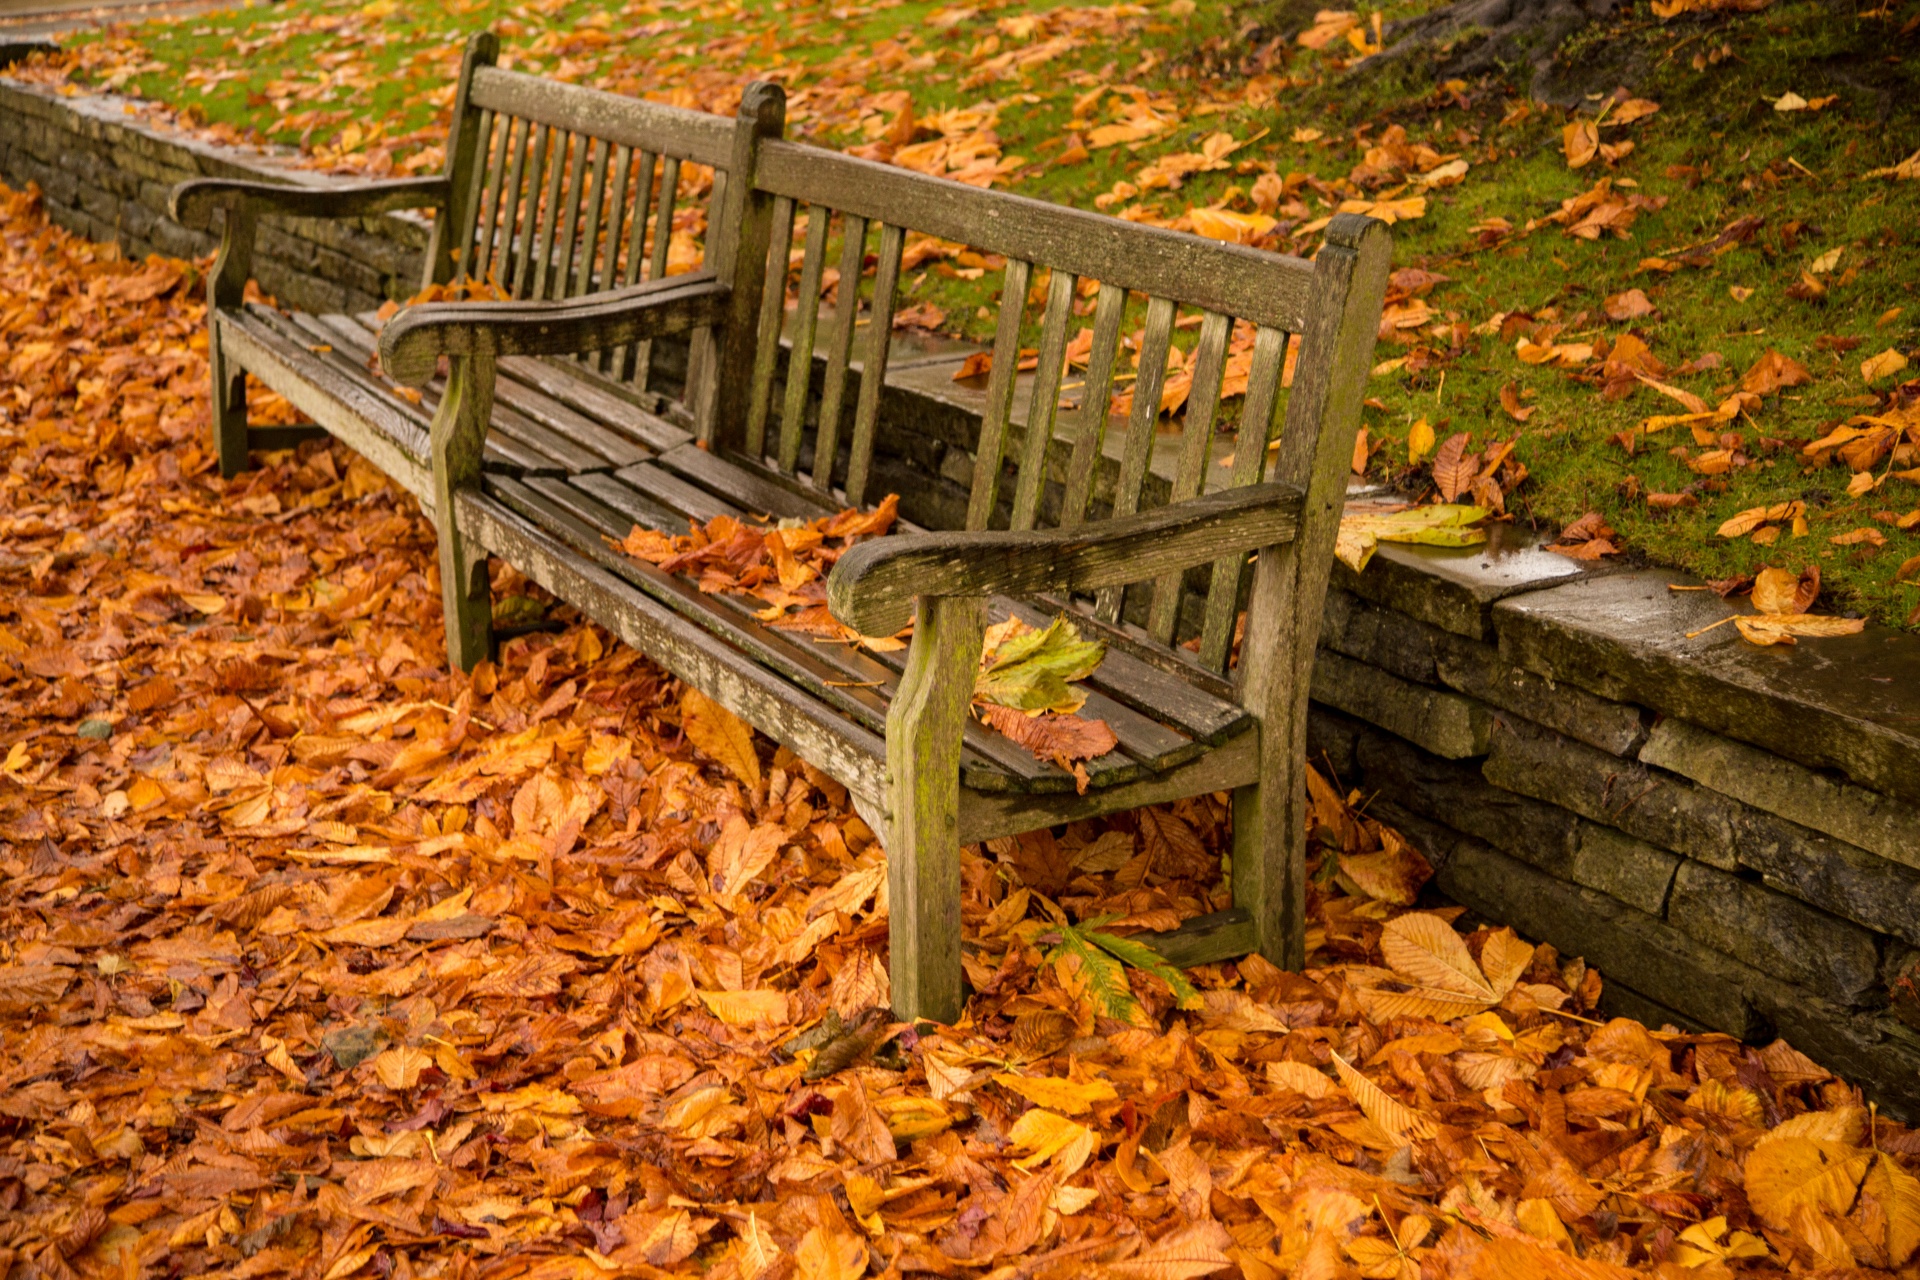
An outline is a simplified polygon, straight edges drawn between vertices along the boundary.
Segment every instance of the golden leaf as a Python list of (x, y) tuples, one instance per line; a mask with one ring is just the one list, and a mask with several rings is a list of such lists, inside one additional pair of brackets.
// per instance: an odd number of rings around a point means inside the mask
[(836, 1232), (825, 1226), (815, 1226), (808, 1231), (795, 1249), (794, 1254), (797, 1275), (803, 1280), (858, 1280), (866, 1271), (868, 1258), (867, 1249), (857, 1236), (844, 1232)]
[(1791, 1136), (1757, 1146), (1748, 1156), (1745, 1167), (1746, 1191), (1754, 1210), (1768, 1225), (1783, 1231), (1793, 1230), (1793, 1210), (1805, 1204), (1845, 1215), (1851, 1208), (1861, 1182), (1874, 1155), (1842, 1143)]
[(1899, 1167), (1890, 1156), (1883, 1153), (1878, 1156), (1866, 1178), (1864, 1188), (1879, 1204), (1886, 1220), (1885, 1248), (1893, 1267), (1904, 1267), (1920, 1246), (1920, 1180)]
[(1331, 1055), (1342, 1084), (1364, 1114), (1388, 1134), (1403, 1142), (1409, 1138), (1432, 1139), (1438, 1130), (1431, 1120), (1390, 1096), (1370, 1079), (1335, 1052)]
[(1208, 1219), (1173, 1231), (1132, 1257), (1108, 1264), (1104, 1272), (1117, 1280), (1192, 1280), (1232, 1266), (1234, 1262), (1222, 1251), (1233, 1244), (1232, 1238), (1218, 1222)]
[(761, 780), (760, 762), (755, 750), (752, 729), (731, 712), (691, 686), (686, 689), (681, 706), (683, 728), (688, 739), (704, 754), (723, 766), (750, 789), (757, 789)]
[(1490, 936), (1484, 945), (1480, 959), (1480, 966), (1493, 990), (1503, 999), (1531, 964), (1535, 951), (1533, 945), (1523, 942), (1508, 928), (1502, 928)]
[(789, 1017), (788, 997), (784, 991), (770, 989), (719, 992), (700, 990), (696, 994), (715, 1016), (730, 1026), (775, 1026), (786, 1023)]
[(1307, 1064), (1289, 1060), (1267, 1062), (1266, 1071), (1269, 1084), (1276, 1089), (1294, 1092), (1311, 1099), (1325, 1098), (1333, 1094), (1336, 1086), (1324, 1073)]
[(1387, 922), (1381, 937), (1381, 953), (1390, 967), (1415, 983), (1445, 994), (1467, 998), (1484, 1005), (1496, 1003), (1501, 995), (1490, 985), (1459, 934), (1449, 924), (1425, 912), (1411, 912)]
[(1112, 1085), (1103, 1080), (1080, 1081), (1041, 1077), (1022, 1076), (1010, 1073), (998, 1073), (993, 1076), (995, 1082), (1019, 1094), (1038, 1106), (1071, 1115), (1085, 1114), (1097, 1103), (1116, 1100), (1118, 1095)]
[(1044, 1109), (1037, 1108), (1024, 1113), (1007, 1133), (1015, 1148), (1027, 1152), (1024, 1157), (1013, 1161), (1016, 1168), (1030, 1170), (1050, 1160), (1054, 1161), (1061, 1176), (1069, 1176), (1083, 1166), (1099, 1145), (1097, 1135), (1087, 1127)]

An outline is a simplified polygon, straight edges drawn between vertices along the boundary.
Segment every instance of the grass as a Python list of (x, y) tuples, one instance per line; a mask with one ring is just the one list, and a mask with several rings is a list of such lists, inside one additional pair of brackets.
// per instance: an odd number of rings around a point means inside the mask
[[(1313, 6), (1159, 1), (1131, 12), (1017, 0), (978, 12), (929, 4), (504, 3), (480, 0), (421, 19), (422, 6), (291, 0), (106, 33), (77, 48), (68, 76), (162, 101), (209, 125), (303, 145), (322, 163), (373, 171), (431, 168), (462, 33), (491, 24), (518, 68), (722, 111), (752, 75), (777, 71), (793, 95), (792, 133), (829, 146), (856, 146), (885, 130), (905, 89), (922, 126), (939, 111), (991, 104), (1005, 188), (1086, 207), (1164, 153), (1197, 150), (1217, 130), (1242, 142), (1227, 168), (1109, 204), (1167, 221), (1220, 201), (1243, 211), (1262, 169), (1312, 178), (1269, 242), (1305, 251), (1314, 238), (1286, 234), (1342, 197), (1412, 195), (1400, 175), (1369, 191), (1353, 185), (1355, 167), (1390, 128), (1471, 164), (1462, 183), (1430, 191), (1425, 215), (1396, 225), (1396, 262), (1447, 276), (1426, 298), (1432, 320), (1382, 343), (1377, 359), (1411, 358), (1370, 381), (1368, 473), (1422, 489), (1427, 468), (1410, 465), (1406, 434), (1419, 419), (1480, 449), (1511, 438), (1530, 476), (1507, 497), (1512, 516), (1545, 530), (1599, 510), (1633, 556), (1721, 579), (1769, 565), (1821, 568), (1829, 606), (1905, 625), (1920, 591), (1895, 577), (1920, 546), (1893, 518), (1920, 509), (1920, 487), (1894, 477), (1855, 498), (1844, 466), (1808, 466), (1800, 447), (1853, 416), (1913, 403), (1920, 384), (1895, 392), (1901, 373), (1867, 386), (1860, 361), (1888, 348), (1920, 357), (1920, 312), (1909, 296), (1920, 273), (1920, 183), (1865, 176), (1902, 160), (1920, 139), (1920, 74), (1895, 51), (1920, 19), (1915, 0), (1844, 13), (1810, 0), (1784, 0), (1757, 14), (1692, 13), (1662, 22), (1641, 5), (1564, 51), (1556, 81), (1576, 107), (1531, 104), (1502, 76), (1439, 88), (1426, 62), (1353, 74), (1343, 40), (1316, 52), (1292, 43)], [(1630, 457), (1613, 437), (1678, 406), (1650, 388), (1608, 399), (1595, 383), (1599, 360), (1569, 370), (1522, 363), (1514, 344), (1528, 326), (1560, 343), (1607, 342), (1636, 333), (1678, 384), (1716, 404), (1769, 349), (1803, 363), (1813, 376), (1722, 427), (1752, 463), (1723, 476), (1701, 476), (1671, 451), (1703, 452), (1685, 426), (1643, 437)], [(1640, 213), (1627, 238), (1577, 239), (1555, 224), (1523, 230), (1605, 177), (1665, 206)], [(1616, 84), (1660, 105), (1650, 119), (1599, 129), (1601, 142), (1634, 142), (1630, 156), (1569, 170), (1561, 129), (1603, 111)], [(1091, 128), (1114, 120), (1123, 95), (1093, 91), (1130, 84), (1181, 121), (1160, 136), (1058, 163)], [(1808, 532), (1764, 546), (1714, 532), (1737, 510), (1796, 499), (1807, 504)], [(993, 275), (976, 284), (933, 278), (925, 286), (959, 330), (979, 333)], [(1740, 218), (1762, 219), (1752, 238), (1670, 274), (1641, 263), (1711, 239)], [(1622, 324), (1605, 317), (1603, 300), (1638, 287), (1658, 311)], [(1787, 292), (1835, 248), (1817, 300)], [(1485, 248), (1473, 229), (1499, 217), (1515, 231)], [(1868, 526), (1886, 545), (1835, 545), (1829, 538)], [(1785, 92), (1829, 101), (1819, 110), (1775, 111)], [(1521, 424), (1500, 407), (1509, 384), (1532, 410)], [(1655, 509), (1646, 493), (1687, 494), (1691, 505)], [(1920, 465), (1917, 459), (1882, 462), (1874, 474)], [(1475, 332), (1504, 312), (1508, 333)], [(1394, 0), (1388, 20), (1426, 5)], [(1007, 56), (1049, 50), (1026, 68)]]

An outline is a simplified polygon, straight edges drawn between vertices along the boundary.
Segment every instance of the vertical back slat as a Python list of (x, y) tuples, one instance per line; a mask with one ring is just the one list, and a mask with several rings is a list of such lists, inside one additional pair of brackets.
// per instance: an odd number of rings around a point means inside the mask
[(832, 474), (837, 456), (843, 403), (855, 327), (859, 311), (859, 290), (864, 262), (868, 219), (851, 214), (843, 216), (843, 242), (840, 258), (834, 322), (828, 338), (826, 370), (816, 438), (812, 480), (815, 489), (823, 494), (832, 494)]
[(788, 197), (778, 197), (775, 202), (756, 343), (744, 444), (746, 455), (756, 462), (763, 460), (765, 453), (767, 419), (770, 411), (773, 380), (778, 361), (778, 341), (785, 310), (785, 296), (796, 202)]
[[(1262, 327), (1257, 330), (1247, 393), (1237, 425), (1234, 464), (1228, 487), (1237, 488), (1259, 483), (1264, 474), (1267, 454), (1277, 414), (1288, 335), (1281, 330)], [(1241, 578), (1247, 560), (1243, 553), (1220, 557), (1214, 564), (1208, 592), (1200, 648), (1201, 663), (1210, 670), (1224, 671), (1229, 657), (1239, 599)]]
[(543, 126), (537, 133), (528, 167), (515, 236), (515, 260), (511, 290), (514, 297), (524, 298), (532, 277), (533, 245), (540, 210), (545, 171), (555, 129)]
[(563, 210), (562, 193), (578, 149), (575, 136), (568, 132), (557, 133), (549, 154), (549, 166), (545, 193), (537, 220), (530, 296), (536, 299), (546, 298)]
[(1006, 265), (987, 396), (977, 450), (966, 525), (967, 530), (986, 530), (997, 503), (1006, 432), (1017, 374), (1020, 329), (1031, 272), (1031, 263), (1014, 258)]
[[(664, 277), (668, 263), (674, 218), (676, 210), (681, 162), (678, 157), (666, 156), (661, 166), (660, 191), (653, 218), (653, 239), (648, 264), (647, 278), (651, 280)], [(645, 389), (650, 381), (652, 345), (651, 339), (634, 344), (631, 379), (636, 386)]]
[(1029, 405), (1027, 429), (1019, 470), (1010, 528), (1017, 531), (1033, 529), (1046, 476), (1046, 459), (1056, 418), (1066, 343), (1066, 328), (1072, 316), (1072, 304), (1077, 277), (1056, 268), (1051, 274), (1038, 357), (1039, 362)]
[(804, 432), (805, 409), (811, 380), (812, 358), (816, 335), (820, 286), (832, 211), (818, 205), (810, 206), (798, 300), (788, 360), (777, 465), (782, 474), (794, 475)]
[[(1168, 501), (1181, 503), (1198, 495), (1203, 487), (1224, 370), (1225, 356), (1233, 320), (1229, 316), (1209, 311), (1204, 313), (1201, 335), (1194, 357), (1192, 384), (1187, 404), (1182, 452)], [(1155, 640), (1165, 644), (1173, 638), (1185, 575), (1173, 572), (1154, 581), (1147, 628)]]
[(522, 194), (531, 153), (534, 165), (539, 164), (535, 136), (541, 129), (531, 121), (524, 121), (515, 148), (505, 189), (503, 210), (496, 236), (496, 257), (501, 287), (505, 291), (511, 293), (523, 259), (518, 233), (522, 202)]
[(578, 158), (571, 180), (565, 209), (566, 231), (562, 239), (562, 252), (552, 296), (563, 298), (574, 296), (579, 290), (580, 265), (591, 262), (598, 223), (597, 201), (603, 191), (606, 144), (603, 140), (582, 138), (577, 145)]
[(1059, 527), (1072, 528), (1083, 522), (1092, 494), (1093, 482), (1102, 452), (1108, 413), (1111, 404), (1113, 368), (1116, 359), (1125, 304), (1125, 289), (1103, 282), (1096, 305), (1091, 349), (1080, 411), (1078, 432), (1069, 464)]
[[(1176, 309), (1173, 300), (1156, 296), (1149, 301), (1124, 451), (1113, 503), (1113, 516), (1120, 517), (1137, 512), (1152, 451)], [(1125, 587), (1104, 588), (1097, 597), (1096, 616), (1110, 622), (1119, 618), (1124, 601)]]
[[(628, 223), (626, 263), (621, 278), (623, 286), (631, 286), (639, 282), (646, 259), (646, 238), (648, 221), (653, 200), (653, 187), (658, 158), (655, 152), (643, 150), (640, 154), (633, 180), (634, 185), (633, 210)], [(618, 380), (631, 378), (636, 348), (630, 344), (616, 350), (611, 357), (611, 370)]]
[(851, 457), (846, 487), (847, 505), (857, 508), (864, 506), (865, 489), (870, 475), (877, 417), (886, 375), (900, 266), (905, 242), (905, 228), (885, 223), (881, 230), (877, 269), (863, 367), (850, 450)]
[(618, 277), (619, 262), (632, 164), (630, 149), (622, 144), (612, 147), (608, 171), (609, 186), (605, 214), (604, 247), (600, 256), (600, 269), (589, 277), (586, 291), (591, 292), (613, 288)]
[(485, 281), (493, 267), (498, 218), (505, 179), (516, 138), (522, 122), (515, 117), (506, 116), (506, 128), (497, 132), (497, 153), (489, 161), (487, 167), (488, 175), (477, 223), (473, 252), (473, 278)]
[(453, 248), (455, 255), (455, 280), (471, 278), (476, 259), (475, 230), (478, 223), (494, 126), (494, 112), (484, 108), (478, 116), (473, 164), (467, 199), (462, 204), (462, 223), (457, 229)]

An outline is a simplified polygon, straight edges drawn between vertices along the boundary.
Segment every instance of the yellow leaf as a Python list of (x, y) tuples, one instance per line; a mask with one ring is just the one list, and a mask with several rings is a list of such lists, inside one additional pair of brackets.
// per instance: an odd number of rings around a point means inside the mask
[(1509, 929), (1503, 928), (1489, 937), (1481, 952), (1480, 965), (1494, 991), (1502, 998), (1508, 993), (1532, 962), (1535, 948), (1521, 940)]
[(1276, 218), (1260, 213), (1240, 213), (1222, 209), (1195, 207), (1188, 209), (1188, 216), (1196, 233), (1202, 236), (1231, 243), (1250, 244), (1265, 235), (1277, 225)]
[(1267, 1062), (1266, 1069), (1269, 1083), (1274, 1089), (1294, 1092), (1311, 1099), (1320, 1099), (1331, 1095), (1336, 1087), (1323, 1072), (1307, 1064), (1289, 1060)]
[(868, 1257), (865, 1245), (852, 1233), (836, 1232), (824, 1226), (816, 1226), (809, 1230), (795, 1249), (794, 1255), (797, 1275), (803, 1280), (858, 1280), (866, 1272)]
[(1364, 1114), (1389, 1135), (1402, 1142), (1410, 1138), (1431, 1139), (1438, 1132), (1432, 1121), (1393, 1098), (1336, 1052), (1331, 1055), (1343, 1085)]
[(1413, 423), (1408, 432), (1408, 464), (1416, 464), (1431, 452), (1435, 443), (1435, 432), (1425, 417), (1421, 417)]
[(1038, 1106), (1072, 1115), (1083, 1114), (1091, 1110), (1095, 1103), (1117, 1100), (1118, 1095), (1112, 1085), (1103, 1080), (1079, 1081), (1040, 1077), (1029, 1077), (1008, 1073), (998, 1073), (993, 1077), (996, 1082), (1026, 1098)]
[(180, 599), (199, 612), (208, 615), (218, 614), (225, 608), (226, 600), (218, 594), (193, 592), (179, 592)]
[(685, 692), (681, 706), (683, 727), (687, 737), (698, 750), (726, 768), (751, 789), (757, 789), (761, 780), (760, 762), (755, 750), (752, 729), (730, 711), (690, 686)]
[(1861, 366), (1861, 373), (1864, 380), (1870, 384), (1880, 379), (1905, 369), (1909, 363), (1908, 358), (1896, 349), (1890, 348), (1865, 360)]
[(383, 1052), (373, 1059), (372, 1064), (377, 1077), (388, 1090), (399, 1091), (413, 1088), (423, 1070), (434, 1065), (434, 1059), (426, 1052), (414, 1046), (399, 1046)]
[(1012, 1163), (1020, 1169), (1030, 1170), (1050, 1160), (1055, 1162), (1062, 1177), (1070, 1176), (1084, 1165), (1097, 1148), (1098, 1140), (1092, 1129), (1046, 1110), (1037, 1108), (1024, 1113), (1007, 1134), (1015, 1147), (1028, 1153)]
[(1599, 139), (1597, 124), (1591, 120), (1576, 120), (1563, 127), (1563, 151), (1569, 168), (1577, 170), (1593, 160), (1598, 151)]
[(1920, 1180), (1902, 1169), (1887, 1155), (1881, 1154), (1866, 1178), (1865, 1188), (1879, 1204), (1886, 1218), (1885, 1248), (1894, 1267), (1903, 1267), (1920, 1247)]
[(1761, 1137), (1756, 1145), (1787, 1138), (1802, 1138), (1856, 1145), (1866, 1137), (1868, 1114), (1864, 1107), (1848, 1105), (1827, 1111), (1806, 1112), (1783, 1121)]
[(1734, 623), (1744, 639), (1757, 645), (1794, 644), (1796, 637), (1822, 638), (1856, 634), (1865, 629), (1865, 619), (1848, 619), (1825, 615), (1785, 614), (1781, 615), (1735, 615)]
[(1424, 987), (1490, 1005), (1500, 998), (1476, 964), (1463, 939), (1450, 925), (1433, 915), (1414, 911), (1389, 921), (1383, 929), (1380, 949), (1389, 967)]
[(881, 1115), (891, 1136), (902, 1141), (912, 1141), (940, 1133), (952, 1125), (954, 1116), (945, 1103), (933, 1098), (901, 1096), (875, 1099), (872, 1105)]
[(1842, 1215), (1850, 1211), (1862, 1180), (1873, 1158), (1872, 1153), (1841, 1143), (1808, 1138), (1791, 1137), (1756, 1146), (1746, 1159), (1745, 1172), (1748, 1200), (1761, 1219), (1777, 1230), (1792, 1230), (1793, 1210), (1802, 1206), (1825, 1208)]
[(721, 1021), (733, 1026), (778, 1025), (785, 1024), (790, 1016), (786, 992), (770, 989), (738, 991), (714, 991), (700, 990), (696, 994)]

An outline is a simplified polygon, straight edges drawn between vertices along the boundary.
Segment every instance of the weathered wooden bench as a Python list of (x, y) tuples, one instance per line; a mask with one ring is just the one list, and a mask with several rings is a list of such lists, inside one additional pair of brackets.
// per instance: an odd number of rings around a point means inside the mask
[[(497, 70), (491, 35), (468, 43), (443, 177), (308, 191), (226, 182), (185, 183), (174, 200), (183, 221), (226, 208), (224, 245), (211, 284), (217, 437), (224, 469), (290, 437), (246, 424), (243, 373), (250, 372), (417, 494), (438, 525), (450, 660), (469, 668), (490, 651), (487, 556), (499, 556), (841, 783), (881, 837), (890, 862), (892, 1001), (902, 1015), (954, 1019), (962, 1006), (959, 845), (1190, 795), (1233, 791), (1232, 908), (1146, 940), (1183, 965), (1259, 952), (1285, 967), (1304, 962), (1304, 726), (1307, 680), (1390, 253), (1383, 225), (1337, 215), (1311, 262), (983, 190), (782, 140), (785, 97), (775, 85), (751, 85), (733, 121)], [(835, 617), (870, 636), (915, 626), (904, 655), (813, 643), (762, 624), (742, 597), (710, 593), (609, 547), (637, 524), (673, 534), (718, 515), (812, 517), (869, 502), (906, 240), (913, 232), (971, 246), (1004, 275), (963, 530), (911, 529), (858, 545), (840, 558), (827, 587)], [(257, 216), (356, 216), (418, 204), (437, 208), (427, 280), (497, 279), (512, 300), (413, 305), (376, 333), (364, 317), (291, 315), (241, 302)], [(1086, 764), (1089, 786), (972, 720), (968, 710), (986, 622), (1016, 613), (1036, 623), (1062, 611), (1111, 646), (1083, 711), (1115, 729), (1119, 748)], [(712, 167), (704, 259), (697, 270), (667, 275), (680, 166)], [(1180, 308), (1199, 321), (1185, 431), (1168, 435), (1155, 424)], [(1214, 437), (1236, 320), (1254, 328), (1245, 391), (1231, 436)], [(1131, 317), (1141, 323), (1131, 410), (1123, 433), (1106, 429)], [(648, 380), (654, 345), (687, 334), (683, 391), (665, 400)], [(1077, 386), (1061, 373), (1076, 302), (1092, 298), (1092, 347)], [(1041, 270), (1037, 370), (1020, 374), (1021, 339)], [(426, 392), (413, 406), (367, 367), (374, 351), (389, 377)], [(830, 314), (819, 305), (837, 234), (838, 296)], [(785, 306), (794, 239), (800, 240), (798, 309)]]

